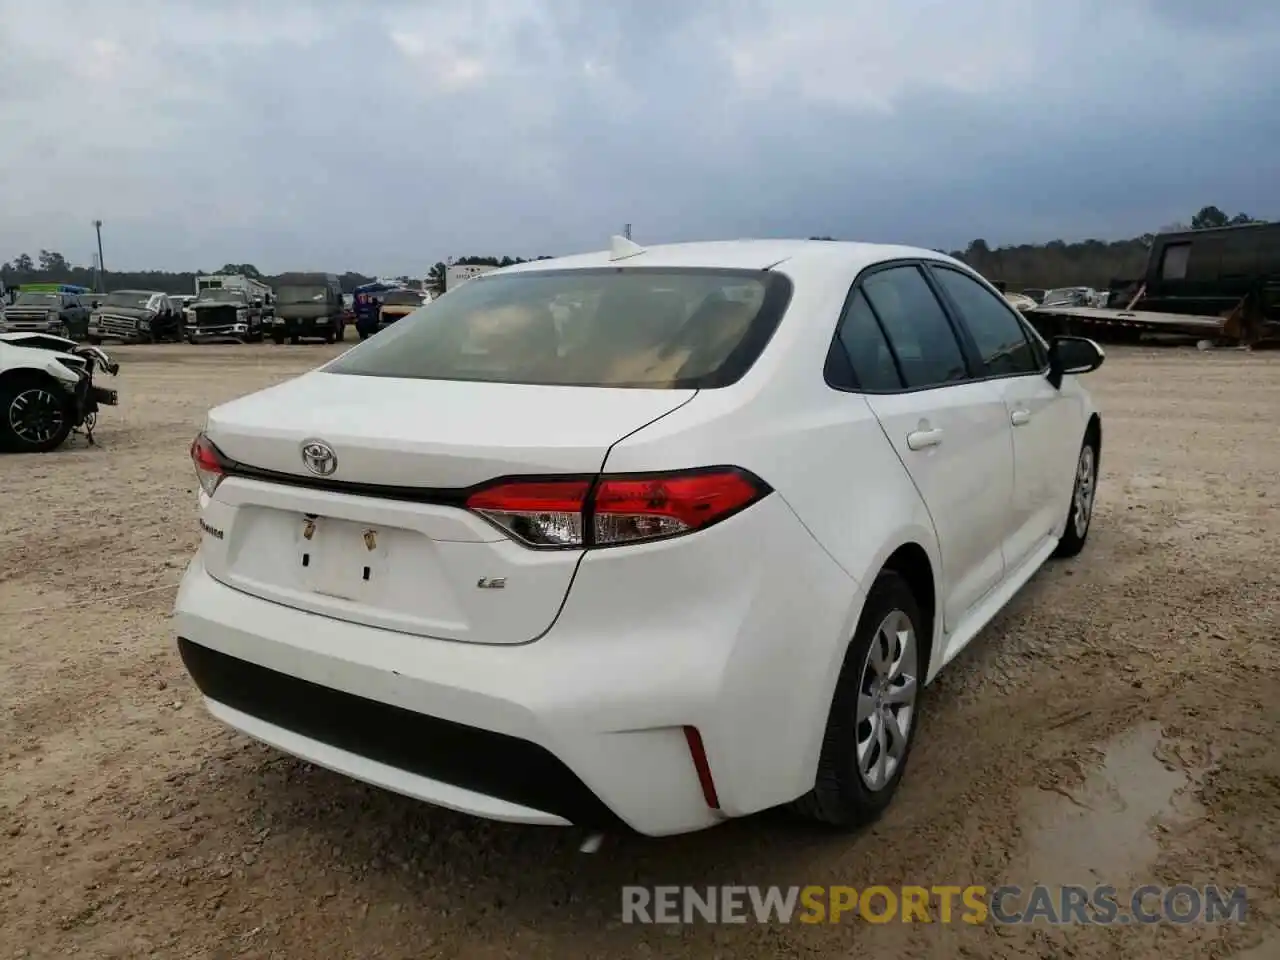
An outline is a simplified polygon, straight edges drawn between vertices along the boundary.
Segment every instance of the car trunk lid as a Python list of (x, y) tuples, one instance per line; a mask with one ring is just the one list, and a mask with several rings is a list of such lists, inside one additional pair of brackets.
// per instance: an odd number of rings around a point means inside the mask
[[(572, 581), (580, 549), (534, 550), (521, 545), (464, 507), (466, 488), (511, 475), (596, 475), (611, 444), (689, 401), (695, 391), (612, 389), (369, 377), (316, 372), (211, 411), (206, 435), (236, 465), (203, 510), (204, 563), (211, 576), (238, 589), (292, 607), (348, 621), (442, 639), (502, 644), (534, 641), (553, 623)], [(321, 442), (333, 454), (332, 470), (321, 477), (305, 466), (303, 448)]]

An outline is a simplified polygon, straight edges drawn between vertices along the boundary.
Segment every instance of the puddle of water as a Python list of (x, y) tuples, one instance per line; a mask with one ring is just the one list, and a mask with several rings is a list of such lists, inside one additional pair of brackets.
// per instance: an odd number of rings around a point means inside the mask
[(1023, 832), (1027, 839), (1023, 857), (1011, 865), (1011, 882), (1059, 884), (1119, 884), (1135, 879), (1160, 853), (1154, 823), (1190, 811), (1175, 796), (1191, 779), (1182, 769), (1170, 769), (1156, 754), (1162, 738), (1159, 724), (1148, 724), (1133, 728), (1105, 746), (1103, 767), (1089, 776), (1082, 786), (1059, 793), (1036, 788), (1028, 798)]

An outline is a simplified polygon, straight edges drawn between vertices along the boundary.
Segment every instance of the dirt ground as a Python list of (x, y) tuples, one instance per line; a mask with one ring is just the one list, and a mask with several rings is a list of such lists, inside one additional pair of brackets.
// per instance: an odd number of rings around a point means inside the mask
[[(121, 408), (104, 412), (96, 448), (79, 441), (52, 455), (0, 459), (0, 957), (514, 958), (645, 957), (1121, 958), (1280, 958), (1280, 429), (1280, 354), (1117, 347), (1090, 381), (1106, 418), (1103, 470), (1092, 541), (1078, 560), (1050, 564), (928, 692), (917, 750), (897, 802), (879, 824), (857, 835), (830, 836), (769, 815), (666, 841), (611, 837), (595, 856), (578, 854), (579, 832), (489, 824), (419, 804), (302, 764), (226, 730), (206, 715), (176, 656), (169, 619), (175, 584), (197, 544), (195, 485), (186, 450), (208, 407), (304, 371), (338, 347), (122, 347)], [(620, 923), (622, 884), (983, 884), (1217, 884), (1250, 888), (1246, 925), (1012, 927), (908, 924), (639, 926)]]

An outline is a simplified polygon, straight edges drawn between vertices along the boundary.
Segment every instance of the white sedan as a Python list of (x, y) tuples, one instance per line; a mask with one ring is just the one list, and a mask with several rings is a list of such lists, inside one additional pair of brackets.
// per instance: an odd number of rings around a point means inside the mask
[(641, 247), (617, 237), (610, 251), (520, 265), (473, 279), (316, 371), (214, 409), (191, 450), (199, 480), (202, 541), (175, 602), (179, 652), (213, 715), (244, 733), (317, 764), (425, 801), (499, 821), (629, 828), (651, 836), (693, 831), (779, 805), (839, 827), (878, 815), (898, 789), (918, 725), (918, 695), (1050, 557), (1078, 554), (1089, 531), (1102, 439), (1101, 419), (1077, 378), (1104, 361), (1096, 343), (1067, 336), (1046, 344), (994, 288), (962, 263), (929, 250), (857, 243), (746, 241)]

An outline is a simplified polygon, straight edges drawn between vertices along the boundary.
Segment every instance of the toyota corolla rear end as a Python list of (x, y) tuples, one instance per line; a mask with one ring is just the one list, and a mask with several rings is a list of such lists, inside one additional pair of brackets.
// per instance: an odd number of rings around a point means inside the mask
[[(784, 693), (830, 669), (803, 655), (798, 622), (838, 627), (847, 610), (817, 611), (811, 593), (848, 598), (857, 590), (751, 464), (671, 460), (643, 472), (611, 473), (610, 450), (662, 422), (677, 433), (702, 393), (731, 391), (765, 346), (792, 296), (788, 279), (761, 271), (613, 269), (504, 273), (477, 279), (316, 372), (215, 409), (191, 450), (200, 482), (202, 546), (186, 574), (175, 610), (181, 656), (214, 715), (245, 733), (325, 767), (432, 803), (496, 819), (542, 824), (623, 825), (654, 835), (697, 829), (791, 799), (809, 787), (818, 746), (813, 731), (788, 727)], [(716, 429), (714, 414), (687, 418), (688, 430)]]

